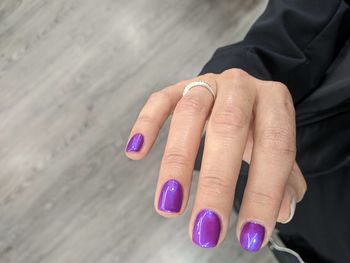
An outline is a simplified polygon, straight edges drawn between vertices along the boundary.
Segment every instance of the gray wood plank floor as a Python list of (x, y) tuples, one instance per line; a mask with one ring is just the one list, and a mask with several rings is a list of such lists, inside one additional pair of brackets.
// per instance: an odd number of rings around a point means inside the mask
[(154, 188), (165, 143), (169, 121), (164, 127), (151, 153), (143, 160), (136, 162), (128, 159), (123, 152), (131, 127), (148, 96), (154, 91), (181, 80), (195, 76), (217, 47), (234, 42), (242, 38), (252, 23), (265, 7), (266, 0), (182, 0), (178, 1), (162, 0), (54, 0), (0, 0), (0, 263), (24, 263), (55, 262), (59, 263), (172, 262), (275, 262), (267, 249), (255, 254), (243, 252), (234, 236), (235, 215), (226, 241), (217, 249), (205, 250), (193, 246), (187, 234), (189, 211), (179, 219), (164, 219), (153, 211)]

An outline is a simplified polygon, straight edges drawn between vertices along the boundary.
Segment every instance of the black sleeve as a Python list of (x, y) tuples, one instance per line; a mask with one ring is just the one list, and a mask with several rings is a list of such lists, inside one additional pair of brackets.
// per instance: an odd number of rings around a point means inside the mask
[(350, 22), (349, 5), (342, 0), (270, 0), (266, 9), (251, 28), (244, 39), (240, 42), (217, 49), (213, 56), (201, 71), (199, 75), (210, 72), (220, 73), (229, 68), (241, 68), (259, 79), (280, 81), (287, 85), (296, 104), (315, 88), (321, 80), (324, 73), (350, 34)]

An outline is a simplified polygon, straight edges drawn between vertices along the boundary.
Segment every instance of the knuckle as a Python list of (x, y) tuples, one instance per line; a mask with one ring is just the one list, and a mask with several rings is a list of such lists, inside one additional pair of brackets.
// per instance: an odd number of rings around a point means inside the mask
[(258, 142), (262, 147), (272, 151), (284, 152), (288, 154), (293, 154), (293, 156), (296, 152), (296, 148), (295, 139), (294, 133), (290, 130), (285, 128), (279, 127), (270, 127), (265, 129), (259, 134), (258, 138)]
[(282, 196), (281, 194), (277, 194), (277, 191), (275, 194), (269, 193), (265, 191), (251, 189), (247, 189), (245, 193), (244, 194), (248, 200), (246, 200), (250, 203), (260, 205), (260, 206), (271, 207), (279, 206), (280, 202), (281, 202)]
[(289, 92), (288, 88), (284, 83), (277, 81), (264, 81), (270, 88), (278, 90), (276, 91), (278, 92), (282, 92), (279, 94), (285, 94), (286, 96)]
[(141, 113), (139, 117), (138, 116), (138, 121), (142, 124), (140, 125), (145, 125), (149, 126), (148, 125), (152, 127), (155, 126), (156, 126), (159, 130), (161, 127), (156, 118), (155, 117), (150, 115), (146, 113)]
[(272, 84), (275, 88), (282, 90), (288, 91), (288, 90), (287, 86), (283, 83), (278, 81), (269, 81), (271, 85)]
[(248, 126), (249, 122), (249, 117), (245, 114), (243, 110), (237, 107), (224, 107), (226, 108), (221, 111), (213, 113), (210, 119), (211, 119), (212, 126), (213, 132), (219, 135), (224, 136), (233, 136), (235, 133), (244, 129)]
[(223, 77), (227, 77), (233, 79), (243, 79), (247, 77), (248, 75), (244, 70), (237, 68), (230, 68), (232, 69), (225, 70), (222, 74)]
[(286, 97), (291, 98), (291, 95), (288, 88), (284, 83), (278, 82), (274, 82), (274, 83), (276, 87), (281, 93), (282, 95)]
[(280, 82), (276, 82), (272, 81), (272, 85), (271, 85), (276, 91), (277, 96), (282, 100), (284, 105), (288, 108), (290, 108), (290, 107), (294, 109), (293, 99), (289, 90), (287, 86), (284, 84)]
[(164, 90), (157, 91), (151, 94), (147, 102), (148, 105), (154, 105), (155, 103), (163, 105), (166, 110), (167, 108), (167, 114), (168, 114), (172, 113), (173, 109), (172, 100), (169, 94), (166, 89), (162, 89)]
[(163, 163), (168, 166), (170, 166), (173, 168), (179, 168), (181, 169), (185, 167), (189, 166), (189, 158), (183, 154), (177, 151), (171, 150), (167, 152), (166, 152), (163, 157)]
[(217, 171), (206, 171), (205, 175), (203, 174), (200, 179), (199, 190), (208, 195), (226, 195), (232, 193), (234, 190), (224, 179), (222, 175)]
[(202, 76), (206, 78), (204, 79), (212, 79), (216, 77), (216, 74), (214, 73), (207, 73)]
[(205, 112), (205, 106), (202, 100), (199, 96), (196, 96), (186, 95), (179, 101), (175, 109), (175, 112), (180, 113), (198, 114), (199, 113)]
[(155, 91), (157, 92), (153, 92), (149, 97), (149, 100), (152, 101), (157, 100), (162, 101), (166, 100), (164, 101), (169, 101), (169, 97), (165, 92), (159, 91)]
[(259, 82), (261, 85), (263, 90), (269, 89), (272, 93), (273, 94), (277, 94), (277, 96), (281, 96), (292, 99), (291, 93), (290, 92), (288, 88), (284, 83), (277, 81), (270, 81), (260, 80)]
[(139, 120), (140, 123), (148, 125), (155, 125), (157, 123), (156, 119), (152, 116), (146, 113), (141, 113), (138, 120)]

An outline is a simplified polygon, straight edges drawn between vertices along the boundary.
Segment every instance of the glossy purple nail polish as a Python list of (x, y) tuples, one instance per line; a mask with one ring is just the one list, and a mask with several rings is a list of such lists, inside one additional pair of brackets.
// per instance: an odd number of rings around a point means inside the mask
[(158, 203), (158, 209), (162, 211), (173, 213), (179, 212), (181, 209), (182, 202), (183, 196), (183, 192), (181, 184), (176, 180), (172, 179), (170, 179), (164, 184), (162, 189), (160, 195)]
[(126, 151), (129, 152), (136, 152), (140, 151), (141, 148), (143, 144), (144, 140), (144, 136), (140, 133), (135, 133), (130, 139), (127, 146)]
[(241, 232), (240, 239), (240, 243), (242, 247), (243, 248), (251, 252), (255, 252), (259, 250), (264, 240), (265, 234), (265, 230), (264, 226), (255, 222), (247, 222), (243, 227)]
[(194, 243), (203, 248), (211, 248), (216, 246), (218, 242), (220, 234), (221, 228), (220, 218), (218, 216), (214, 211), (205, 209), (198, 214), (194, 224), (193, 232), (192, 237)]

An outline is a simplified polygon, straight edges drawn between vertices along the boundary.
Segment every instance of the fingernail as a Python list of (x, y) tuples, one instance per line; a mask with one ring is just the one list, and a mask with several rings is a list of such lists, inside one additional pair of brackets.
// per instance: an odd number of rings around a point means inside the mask
[(264, 226), (255, 222), (247, 222), (243, 227), (241, 232), (240, 239), (240, 243), (242, 247), (243, 248), (251, 252), (255, 252), (259, 250), (264, 240), (265, 234), (265, 230)]
[(290, 208), (290, 215), (288, 219), (284, 222), (284, 224), (289, 223), (292, 219), (295, 213), (296, 205), (296, 199), (293, 197), (291, 201)]
[(181, 209), (182, 202), (183, 196), (183, 192), (181, 184), (176, 180), (173, 179), (169, 179), (163, 186), (160, 195), (158, 203), (158, 209), (162, 211), (173, 213), (179, 212)]
[(140, 133), (135, 133), (130, 139), (128, 143), (126, 151), (129, 152), (136, 152), (140, 151), (141, 148), (143, 144), (144, 140), (144, 136)]
[(220, 220), (217, 214), (213, 210), (204, 209), (198, 214), (194, 224), (193, 232), (192, 237), (194, 243), (203, 248), (211, 248), (216, 246), (218, 242), (221, 229), (221, 225)]

